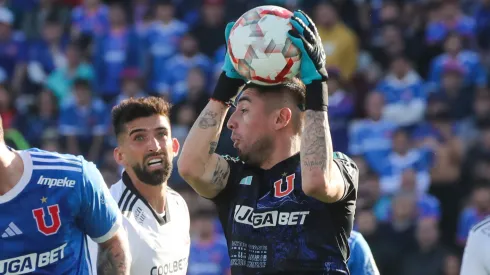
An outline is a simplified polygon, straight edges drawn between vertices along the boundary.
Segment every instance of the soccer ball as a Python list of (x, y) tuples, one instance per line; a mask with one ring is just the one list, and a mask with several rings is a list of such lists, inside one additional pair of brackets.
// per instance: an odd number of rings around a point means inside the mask
[(292, 27), (289, 20), (293, 13), (288, 10), (277, 6), (267, 5), (257, 7), (248, 11), (239, 18), (234, 25), (230, 33), (227, 43), (227, 50), (234, 67), (241, 76), (254, 83), (262, 85), (275, 85), (280, 83), (297, 75), (299, 71), (301, 59), (301, 52), (291, 41), (287, 35), (287, 33)]

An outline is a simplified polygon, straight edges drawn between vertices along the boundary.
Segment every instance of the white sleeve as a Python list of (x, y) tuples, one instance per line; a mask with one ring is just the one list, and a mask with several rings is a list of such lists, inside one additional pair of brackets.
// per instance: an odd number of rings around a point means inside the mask
[(490, 247), (490, 236), (480, 231), (471, 231), (470, 233), (465, 247), (460, 275), (490, 275)]

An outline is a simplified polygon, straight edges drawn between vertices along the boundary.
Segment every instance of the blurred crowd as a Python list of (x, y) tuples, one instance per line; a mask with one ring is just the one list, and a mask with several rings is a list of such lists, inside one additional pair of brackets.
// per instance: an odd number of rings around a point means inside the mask
[[(221, 68), (225, 51), (224, 28), (228, 21), (235, 20), (248, 9), (265, 4), (281, 5), (292, 10), (301, 8), (309, 13), (316, 23), (326, 51), (329, 75), (329, 117), (334, 149), (350, 155), (361, 169), (355, 228), (362, 233), (370, 245), (382, 275), (458, 275), (462, 251), (471, 226), (490, 213), (490, 90), (488, 84), (490, 61), (490, 0), (330, 0), (113, 0), (0, 0), (0, 111), (9, 145), (19, 149), (31, 147), (83, 155), (98, 165), (109, 185), (116, 182), (121, 172), (112, 155), (115, 142), (110, 123), (110, 108), (125, 98), (152, 95), (165, 96), (172, 104), (172, 135), (183, 143), (191, 126), (207, 102)], [(229, 266), (225, 243), (211, 203), (197, 196), (174, 171), (169, 184), (187, 200), (191, 213), (193, 238), (188, 274), (226, 274)], [(216, 152), (234, 155), (229, 130), (224, 129)]]

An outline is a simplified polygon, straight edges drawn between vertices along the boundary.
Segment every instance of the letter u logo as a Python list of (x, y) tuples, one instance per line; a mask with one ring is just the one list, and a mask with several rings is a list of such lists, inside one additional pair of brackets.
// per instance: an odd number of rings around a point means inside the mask
[(39, 208), (32, 210), (34, 218), (35, 218), (38, 230), (40, 232), (47, 236), (53, 235), (54, 234), (58, 232), (58, 231), (61, 226), (61, 222), (59, 212), (59, 208), (58, 204), (57, 204), (46, 207), (48, 208), (49, 215), (51, 218), (51, 225), (48, 226), (45, 219), (45, 213), (43, 208)]
[(291, 174), (286, 177), (286, 181), (287, 185), (285, 190), (283, 191), (281, 187), (282, 187), (283, 180), (281, 179), (277, 181), (274, 183), (275, 197), (281, 198), (282, 197), (286, 196), (292, 192), (294, 188), (294, 185), (295, 173)]

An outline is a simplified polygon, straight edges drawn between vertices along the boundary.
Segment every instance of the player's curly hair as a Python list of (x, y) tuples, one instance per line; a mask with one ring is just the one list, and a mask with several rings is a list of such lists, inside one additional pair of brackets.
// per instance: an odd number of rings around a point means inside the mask
[(124, 100), (117, 105), (113, 107), (111, 114), (112, 120), (112, 124), (116, 137), (125, 130), (125, 124), (139, 118), (144, 117), (148, 117), (154, 115), (160, 115), (169, 118), (170, 114), (171, 104), (162, 98), (158, 97), (150, 96), (152, 97), (132, 98)]

